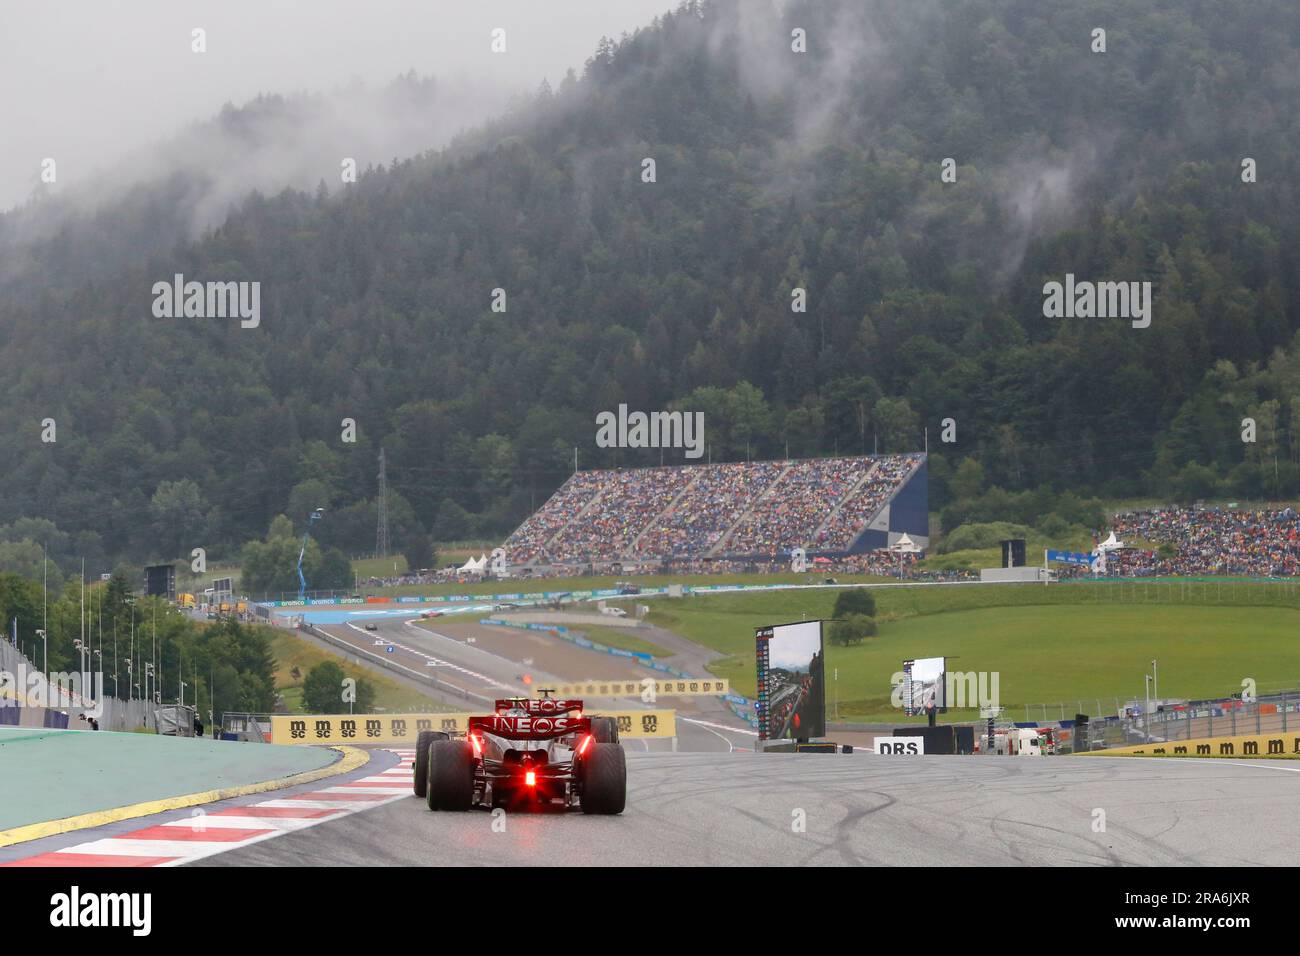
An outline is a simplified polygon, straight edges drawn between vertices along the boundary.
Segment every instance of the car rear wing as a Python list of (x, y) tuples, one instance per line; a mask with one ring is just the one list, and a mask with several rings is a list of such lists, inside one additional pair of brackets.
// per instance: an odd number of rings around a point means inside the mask
[(520, 698), (512, 699), (496, 699), (495, 704), (495, 710), (498, 715), (503, 715), (514, 709), (523, 709), (531, 715), (558, 715), (576, 711), (582, 712), (584, 701), (575, 699), (565, 699), (543, 698), (538, 699)]
[(485, 733), (513, 740), (548, 740), (576, 733), (591, 733), (591, 719), (586, 717), (576, 717), (564, 712), (556, 714), (534, 714), (512, 716), (500, 714), (469, 718), (467, 727), (468, 733), (472, 738), (477, 733)]

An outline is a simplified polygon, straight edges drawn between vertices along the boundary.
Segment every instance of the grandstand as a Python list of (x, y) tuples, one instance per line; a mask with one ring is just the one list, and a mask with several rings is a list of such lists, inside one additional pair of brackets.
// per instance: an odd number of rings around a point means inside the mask
[[(1112, 531), (1131, 545), (1109, 553), (1107, 574), (1118, 576), (1168, 576), (1243, 575), (1257, 577), (1290, 577), (1300, 575), (1300, 514), (1291, 508), (1271, 509), (1202, 508), (1168, 507), (1115, 515)], [(1135, 541), (1161, 545), (1161, 550), (1132, 546)]]
[(787, 561), (793, 548), (805, 548), (809, 557), (858, 555), (889, 547), (905, 533), (920, 549), (928, 545), (928, 508), (924, 454), (737, 463), (577, 472), (510, 535), (504, 546), (511, 565), (539, 567), (614, 562), (696, 564), (700, 562)]

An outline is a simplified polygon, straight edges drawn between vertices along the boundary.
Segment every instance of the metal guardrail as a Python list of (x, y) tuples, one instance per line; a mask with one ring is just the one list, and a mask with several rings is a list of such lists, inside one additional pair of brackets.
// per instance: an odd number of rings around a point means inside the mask
[[(1098, 709), (1088, 710), (1086, 701), (1078, 702), (1082, 707), (1063, 718), (1051, 717), (1039, 721), (1032, 712), (1037, 705), (1028, 706), (1026, 723), (1035, 726), (1071, 725), (1075, 712), (1089, 715), (1089, 738), (1087, 748), (1091, 750), (1201, 738), (1282, 732), (1300, 730), (1300, 691), (1288, 690), (1244, 701), (1238, 698), (1152, 702), (1152, 713), (1142, 713), (1144, 702), (1114, 699), (1118, 712), (1104, 713)], [(1021, 715), (1013, 712), (1006, 715), (1014, 720)]]

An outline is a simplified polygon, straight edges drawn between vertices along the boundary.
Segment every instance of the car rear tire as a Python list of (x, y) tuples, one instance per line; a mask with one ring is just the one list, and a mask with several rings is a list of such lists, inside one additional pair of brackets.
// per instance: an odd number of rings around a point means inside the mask
[(602, 716), (591, 718), (592, 735), (595, 743), (619, 743), (617, 724), (617, 719), (613, 717)]
[(583, 759), (580, 805), (585, 814), (618, 814), (624, 811), (626, 800), (626, 767), (624, 750), (618, 743), (593, 742)]
[(432, 741), (428, 748), (427, 790), (426, 799), (429, 810), (466, 811), (472, 806), (474, 787), (473, 759), (470, 744), (464, 741), (445, 739)]
[(418, 735), (415, 750), (415, 759), (413, 771), (413, 787), (414, 795), (418, 797), (425, 797), (427, 790), (429, 745), (436, 740), (447, 740), (448, 736), (445, 732), (433, 731), (421, 731)]

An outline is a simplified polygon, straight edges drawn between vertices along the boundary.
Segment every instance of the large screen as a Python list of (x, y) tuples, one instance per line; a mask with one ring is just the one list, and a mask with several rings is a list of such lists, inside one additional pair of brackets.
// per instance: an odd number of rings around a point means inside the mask
[(822, 621), (810, 621), (758, 629), (756, 633), (758, 649), (758, 684), (760, 699), (760, 723), (763, 739), (805, 740), (825, 735), (825, 690)]
[(903, 661), (904, 683), (904, 692), (903, 696), (904, 710), (907, 715), (926, 714), (932, 705), (937, 713), (946, 710), (946, 657), (936, 657)]

